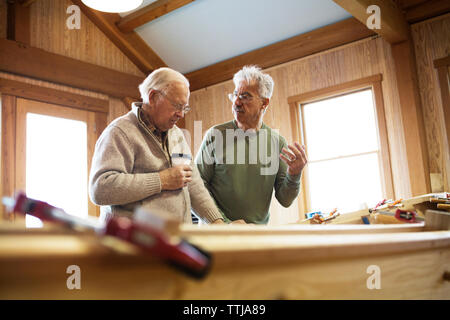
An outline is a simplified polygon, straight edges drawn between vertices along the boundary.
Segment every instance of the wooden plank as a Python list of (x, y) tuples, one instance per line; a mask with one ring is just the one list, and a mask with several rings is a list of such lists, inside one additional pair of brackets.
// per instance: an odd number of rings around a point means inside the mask
[(145, 7), (134, 12), (120, 19), (117, 23), (118, 28), (123, 32), (128, 33), (139, 27), (164, 15), (173, 11), (194, 1), (195, 0), (158, 0)]
[(375, 83), (382, 81), (382, 74), (378, 74), (358, 79), (332, 86), (312, 91), (289, 97), (288, 99), (288, 103), (300, 103), (304, 104), (309, 103), (320, 100), (325, 99), (332, 96), (336, 96), (344, 93), (348, 93), (355, 90), (359, 90), (371, 87)]
[[(15, 157), (16, 135), (15, 127), (16, 125), (16, 97), (2, 93), (1, 98), (1, 176), (1, 193), (2, 197), (10, 197), (14, 196), (15, 189)], [(1, 203), (2, 215), (3, 219), (10, 221), (14, 220), (14, 214), (8, 216), (3, 205)]]
[(383, 151), (378, 154), (380, 155), (379, 160), (382, 170), (381, 178), (382, 182), (383, 193), (385, 197), (393, 199), (395, 197), (394, 190), (393, 180), (392, 175), (391, 160), (386, 121), (385, 114), (385, 109), (383, 95), (382, 90), (381, 81), (377, 81), (373, 83), (373, 95), (375, 106), (377, 126), (380, 148)]
[[(16, 235), (0, 233), (0, 282), (5, 290), (0, 290), (0, 298), (5, 299), (212, 299), (346, 299), (419, 299), (448, 298), (450, 287), (442, 279), (450, 260), (450, 232), (446, 231), (412, 232), (385, 234), (322, 235), (280, 236), (252, 236), (234, 237), (210, 234), (196, 237), (195, 243), (212, 254), (214, 261), (211, 271), (203, 281), (194, 281), (164, 264), (160, 261), (116, 240), (108, 246), (93, 235), (68, 234), (64, 235)], [(82, 271), (82, 290), (67, 290), (65, 284), (68, 277), (66, 270), (70, 264), (77, 264)], [(367, 270), (370, 265), (377, 265), (381, 271), (381, 290), (368, 290), (367, 281), (371, 274)]]
[(3, 94), (7, 94), (38, 101), (71, 107), (78, 109), (104, 113), (108, 113), (109, 109), (109, 104), (108, 100), (104, 100), (54, 89), (39, 86), (17, 81), (4, 79), (0, 78), (0, 92)]
[(450, 66), (450, 54), (449, 56), (442, 58), (434, 60), (433, 64), (435, 68), (439, 68), (444, 66), (446, 67)]
[(12, 73), (75, 87), (103, 93), (116, 97), (139, 97), (138, 85), (144, 80), (144, 78), (120, 72), (56, 54), (50, 53), (40, 49), (28, 46), (12, 41), (4, 39), (0, 39), (0, 70)]
[[(439, 67), (438, 70), (439, 85), (441, 93), (443, 118), (443, 125), (445, 133), (443, 136), (443, 144), (449, 146), (450, 146), (450, 89), (450, 62), (449, 65)], [(447, 187), (450, 186), (450, 162), (449, 155), (448, 151), (444, 154), (444, 159), (446, 159), (443, 164), (443, 169), (444, 173), (443, 178)]]
[(373, 31), (367, 29), (365, 25), (353, 18), (350, 18), (322, 28), (303, 34), (288, 39), (238, 56), (186, 74), (190, 82), (191, 91), (193, 91), (231, 79), (235, 73), (245, 65), (251, 64), (255, 64), (264, 69), (273, 66), (297, 59), (358, 40), (369, 37), (375, 34)]
[(397, 86), (399, 94), (400, 105), (405, 144), (406, 158), (408, 165), (408, 170), (412, 195), (415, 196), (431, 192), (431, 184), (429, 172), (428, 156), (421, 102), (419, 95), (419, 89), (417, 81), (416, 62), (414, 52), (411, 41), (406, 41), (401, 43), (392, 45), (392, 54), (395, 65), (395, 73), (397, 81)]
[(137, 33), (131, 32), (126, 34), (119, 30), (116, 24), (121, 18), (119, 14), (102, 12), (95, 10), (91, 10), (90, 8), (83, 4), (81, 0), (71, 0), (75, 5), (79, 6), (81, 10), (106, 36), (132, 61), (144, 74), (148, 74), (155, 69), (167, 66), (163, 60), (144, 42)]
[(424, 223), (408, 224), (379, 224), (375, 225), (353, 224), (328, 224), (312, 225), (308, 224), (293, 224), (278, 226), (248, 225), (229, 225), (225, 227), (213, 225), (209, 225), (205, 228), (199, 228), (198, 226), (185, 224), (180, 226), (180, 236), (185, 237), (193, 236), (218, 235), (223, 236), (227, 235), (231, 236), (268, 235), (268, 236), (283, 235), (323, 235), (340, 234), (344, 235), (349, 234), (395, 233), (412, 232), (420, 232), (424, 231)]
[[(293, 141), (298, 141), (301, 145), (305, 145), (305, 137), (302, 129), (304, 126), (303, 121), (305, 120), (300, 115), (300, 107), (298, 103), (293, 102), (289, 104), (289, 112), (291, 124), (292, 136)], [(308, 170), (303, 170), (300, 183), (300, 190), (302, 190), (301, 195), (297, 199), (299, 216), (300, 220), (304, 219), (305, 215), (300, 213), (308, 212), (309, 206), (309, 201), (310, 197), (308, 188), (306, 188), (308, 179)], [(307, 149), (306, 152), (307, 155)]]
[(26, 44), (30, 44), (30, 10), (28, 6), (24, 6), (20, 4), (19, 0), (15, 0), (11, 1), (7, 1), (8, 5), (7, 10), (8, 10), (7, 17), (7, 27), (8, 25), (7, 34), (7, 39), (20, 42)]
[(373, 30), (390, 43), (398, 43), (407, 40), (409, 36), (409, 27), (401, 11), (393, 1), (389, 0), (332, 0), (340, 6), (365, 25), (366, 25), (368, 19), (371, 14), (367, 12), (367, 8), (372, 5), (377, 5), (380, 9), (380, 29), (375, 29)]
[(37, 0), (20, 0), (21, 5), (25, 7), (27, 7), (34, 3)]
[(450, 212), (441, 211), (433, 210), (428, 210), (426, 211), (425, 220), (425, 229), (428, 230), (450, 230)]
[(447, 0), (428, 0), (430, 1), (423, 2), (415, 6), (408, 8), (405, 13), (405, 17), (408, 23), (412, 24), (444, 14), (450, 12), (450, 2)]

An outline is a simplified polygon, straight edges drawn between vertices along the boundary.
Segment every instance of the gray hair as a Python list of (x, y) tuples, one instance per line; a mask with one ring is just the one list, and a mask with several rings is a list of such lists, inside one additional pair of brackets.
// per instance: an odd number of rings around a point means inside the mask
[(149, 93), (152, 89), (164, 92), (170, 87), (173, 82), (180, 82), (185, 84), (189, 89), (189, 82), (185, 76), (179, 72), (172, 69), (166, 67), (162, 67), (155, 70), (147, 76), (147, 78), (139, 85), (139, 89), (143, 103), (149, 103)]
[(270, 99), (273, 93), (274, 82), (271, 76), (262, 72), (258, 66), (251, 65), (253, 66), (244, 66), (241, 70), (234, 74), (233, 81), (236, 87), (238, 86), (240, 82), (245, 81), (249, 84), (256, 82), (259, 88), (258, 91), (261, 97)]

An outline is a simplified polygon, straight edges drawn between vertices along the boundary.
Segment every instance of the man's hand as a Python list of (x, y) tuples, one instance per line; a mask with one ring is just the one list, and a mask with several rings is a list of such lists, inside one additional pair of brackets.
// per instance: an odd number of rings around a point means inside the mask
[[(246, 224), (246, 222), (242, 219), (238, 219), (240, 220), (236, 220), (229, 223), (231, 224)], [(214, 221), (210, 224), (226, 224), (223, 219), (218, 219)]]
[(305, 151), (305, 147), (300, 145), (298, 142), (295, 142), (294, 145), (288, 145), (289, 150), (285, 148), (281, 149), (283, 153), (280, 154), (280, 158), (289, 166), (287, 171), (289, 175), (299, 175), (307, 163), (307, 159)]
[(175, 166), (164, 170), (159, 172), (160, 179), (161, 183), (161, 190), (176, 190), (181, 188), (187, 186), (188, 183), (192, 181), (192, 168), (188, 165), (178, 165), (180, 166)]

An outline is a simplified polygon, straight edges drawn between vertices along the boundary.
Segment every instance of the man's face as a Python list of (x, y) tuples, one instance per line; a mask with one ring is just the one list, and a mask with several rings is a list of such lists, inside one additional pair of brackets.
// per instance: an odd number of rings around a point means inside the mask
[(179, 119), (184, 117), (184, 111), (177, 110), (175, 106), (184, 106), (188, 104), (190, 92), (188, 87), (184, 83), (178, 82), (173, 82), (165, 92), (153, 91), (150, 98), (153, 100), (153, 107), (148, 111), (154, 125), (160, 130), (164, 132), (167, 131), (173, 127)]
[(235, 89), (234, 94), (235, 97), (233, 101), (232, 107), (232, 111), (235, 119), (237, 123), (247, 129), (257, 129), (257, 127), (263, 114), (264, 109), (267, 104), (266, 101), (269, 99), (261, 99), (258, 92), (258, 84), (249, 84), (245, 81), (241, 81)]

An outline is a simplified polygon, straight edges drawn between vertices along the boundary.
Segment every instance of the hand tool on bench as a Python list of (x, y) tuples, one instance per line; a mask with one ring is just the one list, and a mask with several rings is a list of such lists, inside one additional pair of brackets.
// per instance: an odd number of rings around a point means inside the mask
[(380, 214), (384, 215), (393, 216), (397, 219), (404, 222), (410, 223), (414, 223), (424, 221), (424, 218), (418, 216), (416, 212), (412, 211), (407, 211), (399, 209), (398, 208), (395, 212), (383, 211), (379, 211), (381, 210), (376, 211), (376, 214)]
[(210, 254), (179, 237), (170, 237), (164, 232), (150, 224), (124, 217), (111, 217), (104, 222), (94, 218), (86, 219), (71, 215), (59, 208), (53, 206), (45, 202), (29, 198), (23, 192), (19, 192), (15, 199), (7, 198), (3, 198), (3, 203), (8, 207), (10, 211), (34, 216), (44, 221), (49, 221), (61, 224), (67, 227), (78, 231), (83, 230), (90, 230), (101, 236), (111, 236), (116, 237), (133, 244), (150, 254), (162, 259), (178, 269), (191, 276), (197, 278), (202, 278), (209, 272), (212, 258)]

